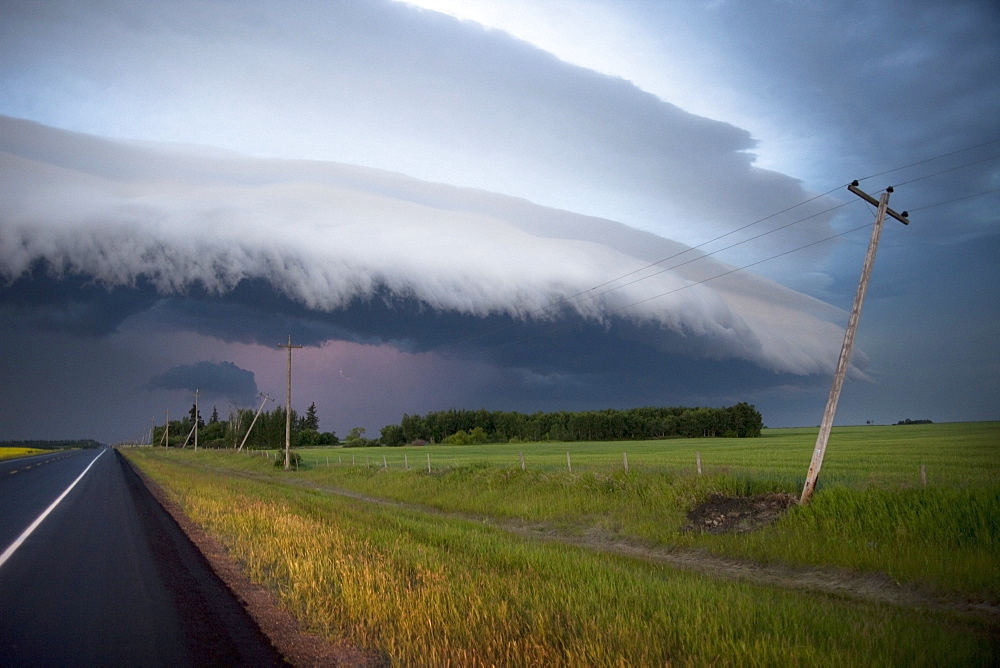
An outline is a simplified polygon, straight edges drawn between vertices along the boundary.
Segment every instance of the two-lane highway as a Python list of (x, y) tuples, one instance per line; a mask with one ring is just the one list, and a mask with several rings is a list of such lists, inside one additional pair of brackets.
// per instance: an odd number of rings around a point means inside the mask
[(280, 665), (283, 661), (253, 621), (168, 514), (158, 504), (116, 450), (82, 450), (7, 461), (0, 466), (0, 665), (117, 665), (170, 666)]

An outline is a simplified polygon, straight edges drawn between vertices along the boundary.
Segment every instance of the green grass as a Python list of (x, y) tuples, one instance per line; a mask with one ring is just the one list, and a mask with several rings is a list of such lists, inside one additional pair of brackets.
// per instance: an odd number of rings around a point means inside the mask
[[(487, 463), (499, 467), (519, 468), (521, 453), (528, 469), (566, 470), (568, 452), (574, 472), (624, 470), (623, 455), (627, 455), (630, 470), (679, 473), (696, 471), (697, 453), (701, 453), (703, 471), (779, 481), (785, 485), (801, 489), (815, 442), (817, 428), (767, 429), (759, 439), (685, 439), (582, 443), (549, 442), (471, 446), (432, 445), (416, 447), (351, 449), (339, 448), (311, 448), (298, 451), (314, 467), (351, 465), (352, 458), (357, 466), (382, 467), (384, 457), (389, 469), (426, 470), (428, 454), (434, 470)], [(820, 487), (842, 484), (854, 487), (912, 487), (920, 484), (920, 468), (925, 465), (929, 484), (963, 487), (992, 484), (1000, 471), (1000, 422), (892, 426), (839, 427), (833, 430), (820, 479)]]
[[(616, 555), (524, 537), (502, 530), (506, 523), (539, 527), (553, 535), (589, 536), (667, 550), (696, 549), (759, 562), (835, 566), (861, 572), (883, 572), (900, 581), (945, 595), (996, 602), (1000, 599), (997, 563), (1000, 543), (999, 423), (834, 429), (819, 489), (810, 505), (794, 508), (773, 526), (745, 535), (709, 536), (682, 531), (686, 510), (713, 493), (742, 495), (773, 491), (799, 492), (817, 430), (767, 430), (760, 440), (713, 439), (591, 444), (565, 443), (307, 451), (308, 470), (286, 473), (260, 457), (214, 452), (135, 450), (128, 455), (170, 491), (194, 519), (222, 538), (255, 580), (268, 585), (310, 628), (384, 650), (399, 663), (421, 665), (502, 663), (515, 665), (810, 664), (989, 664), (997, 660), (997, 625), (930, 611), (918, 612), (711, 578)], [(396, 508), (334, 494), (330, 490), (345, 490), (411, 505)], [(701, 452), (704, 475), (695, 473), (695, 452)], [(927, 466), (928, 486), (920, 484), (919, 465)], [(628, 452), (630, 472), (623, 471), (622, 451)], [(572, 454), (573, 472), (566, 470), (566, 450)]]
[[(762, 439), (693, 439), (641, 442), (535, 444), (327, 450), (303, 452), (311, 468), (296, 475), (321, 485), (451, 512), (548, 525), (573, 534), (601, 533), (646, 545), (696, 547), (727, 556), (802, 565), (828, 565), (883, 572), (895, 579), (943, 590), (960, 590), (973, 596), (1000, 595), (1000, 569), (995, 568), (1000, 538), (1000, 423), (961, 423), (957, 424), (835, 428), (816, 494), (809, 506), (793, 508), (777, 525), (750, 535), (700, 536), (682, 531), (686, 511), (712, 494), (743, 496), (771, 492), (799, 494), (815, 441), (816, 429), (766, 430)], [(928, 486), (921, 486), (920, 466), (926, 466)], [(696, 475), (696, 454), (701, 454), (703, 475)], [(628, 453), (629, 473), (624, 472), (622, 452)], [(573, 473), (568, 472), (566, 452), (571, 454)], [(432, 474), (425, 473), (429, 454)], [(523, 451), (526, 469), (519, 468)]]

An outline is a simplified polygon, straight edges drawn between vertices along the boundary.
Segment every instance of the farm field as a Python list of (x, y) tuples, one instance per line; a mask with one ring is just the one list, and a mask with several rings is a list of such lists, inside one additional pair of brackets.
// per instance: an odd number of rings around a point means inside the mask
[(719, 535), (688, 530), (686, 512), (715, 495), (744, 496), (799, 492), (815, 439), (816, 429), (765, 430), (761, 439), (709, 439), (606, 443), (557, 443), (304, 450), (301, 470), (286, 473), (261, 454), (140, 448), (126, 454), (177, 501), (189, 516), (221, 539), (255, 581), (267, 585), (310, 630), (381, 650), (398, 663), (421, 665), (502, 663), (515, 665), (704, 664), (991, 664), (997, 661), (1000, 531), (1000, 423), (835, 428), (816, 496), (807, 507), (792, 506), (776, 523), (745, 533)]

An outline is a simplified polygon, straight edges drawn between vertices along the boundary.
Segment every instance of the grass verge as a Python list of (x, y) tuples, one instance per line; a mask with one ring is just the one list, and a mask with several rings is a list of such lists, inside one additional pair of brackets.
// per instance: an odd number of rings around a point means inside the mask
[[(996, 627), (942, 613), (905, 610), (704, 577), (624, 557), (519, 537), (482, 523), (367, 503), (294, 485), (333, 472), (283, 473), (259, 459), (222, 453), (189, 453), (137, 450), (128, 455), (179, 502), (189, 516), (219, 537), (245, 566), (250, 577), (276, 591), (283, 604), (314, 631), (381, 649), (398, 662), (410, 665), (517, 665), (786, 664), (889, 665), (989, 664), (997, 659)], [(663, 509), (672, 509), (668, 525), (682, 515), (683, 502), (716, 487), (748, 492), (747, 480), (730, 476), (652, 475), (520, 471), (484, 466), (461, 466), (435, 474), (344, 467), (336, 476), (395, 490), (385, 496), (399, 496), (413, 484), (454, 490), (456, 497), (477, 497), (489, 516), (545, 517), (571, 530), (594, 526), (595, 522), (619, 523), (618, 532), (638, 535)], [(666, 532), (684, 539), (679, 527)], [(686, 536), (692, 546), (704, 538)], [(439, 499), (436, 505), (462, 505)], [(234, 476), (235, 470), (255, 477)]]

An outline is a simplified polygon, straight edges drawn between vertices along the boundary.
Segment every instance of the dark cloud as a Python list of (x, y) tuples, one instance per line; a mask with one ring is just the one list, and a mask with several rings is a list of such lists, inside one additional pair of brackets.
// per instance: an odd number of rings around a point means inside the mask
[(9, 322), (28, 327), (85, 336), (103, 336), (115, 332), (122, 322), (131, 316), (149, 309), (161, 298), (140, 276), (134, 287), (102, 285), (92, 277), (74, 273), (64, 273), (53, 267), (43, 258), (32, 263), (31, 269), (4, 285), (0, 283), (0, 311)]
[(259, 391), (255, 379), (255, 374), (251, 371), (243, 369), (228, 361), (218, 362), (201, 361), (195, 364), (176, 366), (151, 379), (148, 384), (148, 388), (152, 389), (198, 391), (208, 399), (215, 398), (227, 399), (238, 406), (248, 406), (254, 403)]
[[(56, 279), (69, 277), (62, 304), (46, 303), (36, 321), (97, 330), (103, 314), (105, 331), (112, 331), (133, 308), (161, 307), (175, 312), (171, 322), (241, 342), (299, 322), (306, 337), (411, 342), (419, 350), (447, 327), (412, 327), (410, 331), (378, 330), (388, 322), (382, 313), (459, 315), (452, 324), (462, 335), (468, 318), (533, 323), (574, 316), (602, 324), (627, 321), (660, 331), (658, 336), (698, 356), (744, 359), (780, 372), (813, 373), (832, 367), (840, 313), (819, 301), (748, 273), (729, 275), (733, 267), (676, 242), (611, 221), (542, 207), (509, 197), (424, 182), (394, 174), (344, 165), (206, 156), (188, 149), (125, 145), (0, 117), (0, 125), (31, 139), (3, 140), (0, 166), (12, 177), (0, 184), (0, 273), (12, 281), (14, 295), (31, 290), (22, 275), (43, 262)], [(87, 281), (114, 292), (110, 301), (72, 284)], [(123, 158), (112, 174), (102, 166), (118, 154)], [(92, 168), (82, 157), (93, 150), (100, 157)]]

